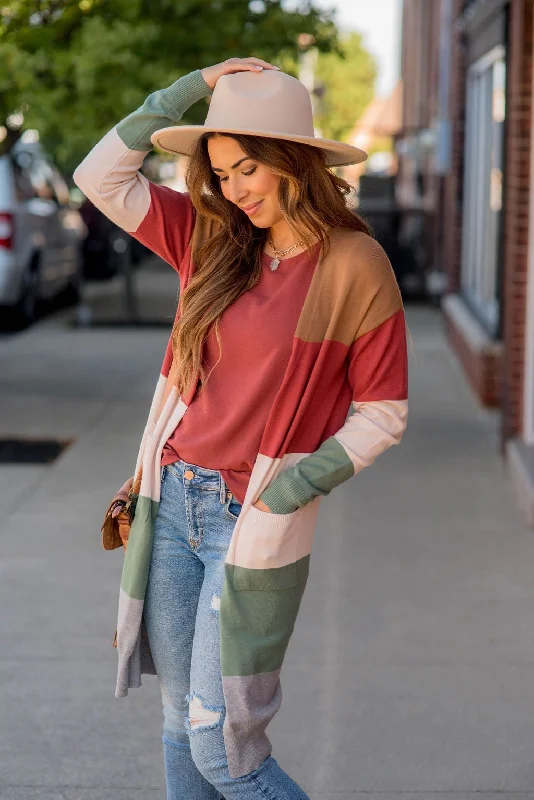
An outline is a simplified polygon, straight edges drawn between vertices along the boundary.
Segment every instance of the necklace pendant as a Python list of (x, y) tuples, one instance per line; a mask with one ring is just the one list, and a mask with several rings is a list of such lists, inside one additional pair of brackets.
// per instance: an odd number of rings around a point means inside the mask
[(270, 268), (272, 271), (276, 270), (280, 263), (280, 259), (279, 259), (275, 257), (271, 262), (270, 267)]

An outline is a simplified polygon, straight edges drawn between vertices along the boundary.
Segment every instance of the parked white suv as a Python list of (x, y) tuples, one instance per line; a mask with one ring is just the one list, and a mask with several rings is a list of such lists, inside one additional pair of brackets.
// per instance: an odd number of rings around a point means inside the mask
[(67, 186), (61, 175), (37, 142), (26, 142), (20, 138), (6, 154), (0, 155), (0, 323), (15, 317), (19, 324), (30, 324), (35, 318), (39, 301), (49, 299), (61, 292), (75, 300), (79, 292), (82, 278), (82, 243), (87, 231), (80, 214), (71, 203)]

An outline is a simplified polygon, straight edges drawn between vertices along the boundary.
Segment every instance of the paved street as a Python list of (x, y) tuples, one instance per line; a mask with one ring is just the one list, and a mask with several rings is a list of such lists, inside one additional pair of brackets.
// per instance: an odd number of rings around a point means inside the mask
[[(498, 456), (496, 416), (478, 409), (444, 340), (438, 311), (416, 307), (407, 309), (416, 352), (411, 357), (411, 408), (409, 426), (402, 444), (324, 500), (312, 556), (310, 580), (282, 674), (284, 702), (270, 729), (275, 756), (314, 800), (444, 800), (496, 800), (507, 795), (534, 798), (534, 533), (523, 528)], [(73, 310), (62, 311), (26, 332), (0, 340), (0, 433), (73, 439), (58, 460), (50, 466), (0, 466), (0, 800), (155, 800), (164, 798), (160, 701), (156, 678), (144, 677), (144, 686), (122, 701), (114, 698), (116, 654), (112, 647), (122, 555), (100, 548), (100, 522), (111, 494), (131, 473), (170, 326), (177, 286), (173, 270), (152, 268), (140, 277), (146, 315), (169, 319), (169, 328), (73, 328)], [(97, 318), (117, 316), (121, 298), (118, 286), (104, 302), (105, 287), (92, 287), (87, 296)]]

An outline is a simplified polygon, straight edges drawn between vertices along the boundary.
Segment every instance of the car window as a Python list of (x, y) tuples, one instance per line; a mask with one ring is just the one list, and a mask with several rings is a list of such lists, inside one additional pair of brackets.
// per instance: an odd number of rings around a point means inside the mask
[(14, 158), (18, 164), (27, 176), (33, 188), (34, 196), (43, 199), (57, 200), (52, 178), (52, 170), (48, 163), (40, 156), (24, 150), (15, 154)]
[(45, 199), (57, 200), (52, 178), (52, 171), (49, 165), (42, 159), (33, 157), (29, 169), (29, 176), (38, 197)]
[(68, 187), (62, 176), (56, 168), (52, 167), (51, 170), (51, 179), (57, 200), (60, 206), (70, 206), (70, 197)]
[(27, 172), (20, 164), (17, 158), (12, 158), (11, 162), (13, 170), (15, 189), (15, 195), (18, 202), (29, 200), (37, 196), (34, 188)]
[(26, 200), (31, 197), (55, 200), (59, 206), (70, 206), (70, 197), (67, 184), (58, 170), (44, 155), (23, 150), (13, 155), (13, 160), (16, 167), (17, 178), (21, 186), (20, 190)]

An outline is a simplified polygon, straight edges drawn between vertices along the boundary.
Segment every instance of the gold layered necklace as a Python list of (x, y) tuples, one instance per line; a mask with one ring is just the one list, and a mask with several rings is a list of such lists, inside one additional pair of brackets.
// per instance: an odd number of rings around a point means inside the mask
[(274, 247), (274, 243), (270, 234), (269, 233), (268, 240), (269, 244), (275, 255), (271, 262), (270, 267), (272, 271), (276, 270), (279, 265), (282, 258), (292, 252), (299, 247), (303, 245), (302, 240), (296, 243), (290, 247), (284, 250), (280, 250)]

